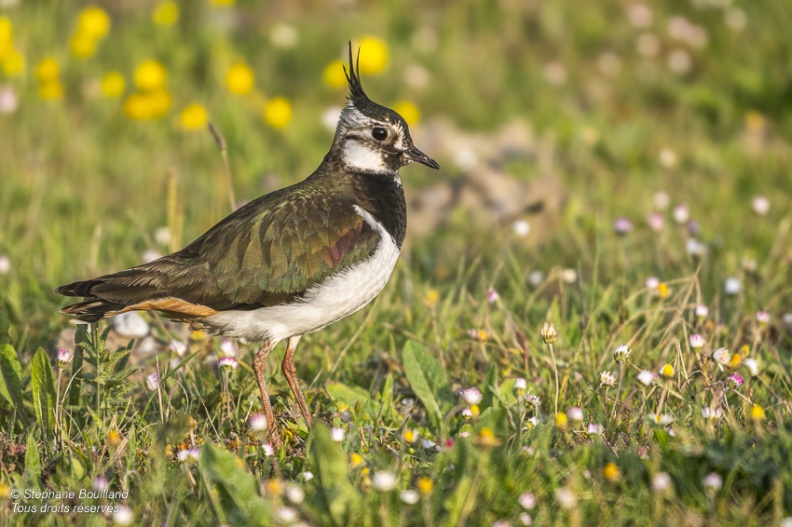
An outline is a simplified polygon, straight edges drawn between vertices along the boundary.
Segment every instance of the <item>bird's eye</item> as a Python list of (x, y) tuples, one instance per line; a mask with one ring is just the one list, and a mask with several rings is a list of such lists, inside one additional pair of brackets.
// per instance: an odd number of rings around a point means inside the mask
[(379, 141), (381, 141), (387, 138), (388, 134), (387, 130), (381, 127), (376, 127), (372, 129), (371, 134), (373, 138)]

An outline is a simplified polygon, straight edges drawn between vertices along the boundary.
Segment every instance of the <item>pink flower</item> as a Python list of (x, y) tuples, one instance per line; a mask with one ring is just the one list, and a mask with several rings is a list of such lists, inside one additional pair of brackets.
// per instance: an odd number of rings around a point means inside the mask
[(736, 373), (731, 373), (733, 374), (729, 375), (728, 380), (729, 381), (734, 385), (734, 388), (739, 388), (744, 382), (743, 378), (739, 375)]
[(657, 213), (653, 213), (649, 215), (649, 216), (647, 221), (651, 230), (657, 232), (661, 231), (664, 227), (665, 220), (662, 214)]
[(469, 405), (477, 405), (482, 399), (482, 394), (477, 387), (472, 387), (470, 388), (464, 389), (459, 392), (462, 399)]
[(603, 430), (603, 429), (602, 425), (593, 423), (590, 423), (587, 428), (587, 432), (591, 435), (595, 435), (602, 434)]
[(58, 350), (57, 356), (57, 360), (59, 368), (64, 368), (68, 366), (72, 362), (73, 358), (73, 352), (68, 349), (62, 348)]
[(764, 326), (769, 324), (771, 320), (771, 317), (769, 313), (762, 311), (758, 311), (756, 314), (756, 319), (757, 323), (761, 326)]
[(688, 221), (689, 217), (689, 211), (686, 205), (681, 204), (673, 209), (672, 215), (674, 219), (677, 224), (684, 224)]
[(220, 368), (226, 370), (235, 370), (238, 366), (238, 361), (233, 357), (223, 357), (218, 360), (217, 364)]
[(625, 235), (632, 231), (633, 227), (632, 222), (628, 219), (623, 217), (619, 217), (614, 222), (614, 230), (616, 234), (621, 235)]
[(146, 377), (146, 383), (149, 390), (154, 391), (159, 387), (159, 379), (158, 374), (155, 372)]
[(530, 492), (525, 492), (521, 494), (518, 500), (520, 506), (527, 510), (533, 509), (536, 506), (537, 502), (536, 498), (534, 494)]
[(16, 93), (10, 85), (4, 85), (0, 90), (0, 114), (12, 114), (18, 109), (19, 99)]
[(700, 304), (695, 307), (695, 313), (698, 318), (703, 319), (707, 318), (709, 314), (709, 308), (705, 305)]
[(252, 431), (263, 431), (267, 429), (268, 425), (266, 417), (260, 413), (254, 413), (249, 417), (248, 422), (249, 426)]
[(567, 411), (567, 415), (570, 420), (575, 421), (579, 421), (577, 422), (583, 421), (584, 417), (583, 413), (580, 407), (570, 407)]
[(689, 338), (690, 346), (695, 350), (702, 348), (705, 344), (705, 340), (703, 336), (699, 334), (692, 334)]

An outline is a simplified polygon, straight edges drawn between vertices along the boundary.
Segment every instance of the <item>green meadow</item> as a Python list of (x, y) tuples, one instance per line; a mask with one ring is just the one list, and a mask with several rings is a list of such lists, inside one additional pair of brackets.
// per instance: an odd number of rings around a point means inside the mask
[[(257, 525), (474, 526), (567, 525), (792, 526), (792, 57), (788, 43), (790, 12), (787, 0), (579, 1), (420, 2), (197, 0), (96, 3), (0, 1), (0, 525)], [(53, 291), (61, 284), (123, 269), (182, 248), (243, 202), (308, 177), (328, 150), (347, 89), (341, 68), (349, 39), (361, 49), (362, 84), (371, 98), (404, 114), (417, 146), (441, 164), (440, 172), (413, 165), (400, 172), (410, 206), (408, 234), (397, 269), (380, 297), (362, 311), (302, 340), (294, 362), (316, 424), (308, 431), (279, 366), (284, 344), (271, 353), (268, 382), (283, 446), (274, 450), (260, 427), (261, 403), (251, 364), (257, 343), (227, 342), (147, 313), (132, 321), (144, 330), (136, 336), (110, 321), (76, 326), (58, 312), (69, 301)]]

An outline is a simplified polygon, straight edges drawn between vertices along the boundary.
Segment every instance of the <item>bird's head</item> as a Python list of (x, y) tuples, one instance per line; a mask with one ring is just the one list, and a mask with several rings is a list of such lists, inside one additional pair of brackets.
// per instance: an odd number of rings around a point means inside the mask
[(357, 63), (353, 63), (352, 46), (350, 41), (349, 48), (349, 67), (344, 69), (350, 90), (347, 105), (342, 111), (338, 122), (334, 144), (340, 151), (341, 159), (349, 168), (364, 172), (396, 174), (401, 167), (416, 162), (435, 169), (439, 168), (439, 164), (414, 146), (407, 123), (397, 112), (371, 101), (365, 93), (360, 82), (359, 65), (359, 50)]

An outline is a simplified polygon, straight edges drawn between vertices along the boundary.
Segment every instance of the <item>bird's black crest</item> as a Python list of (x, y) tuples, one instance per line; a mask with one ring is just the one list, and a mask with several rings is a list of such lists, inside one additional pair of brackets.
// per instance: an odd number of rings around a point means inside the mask
[(350, 40), (348, 49), (349, 55), (349, 70), (344, 66), (344, 71), (348, 84), (350, 92), (349, 97), (350, 101), (357, 107), (364, 106), (371, 101), (370, 100), (363, 90), (360, 79), (360, 70), (359, 63), (361, 48), (358, 49), (357, 60), (353, 62), (352, 43)]

